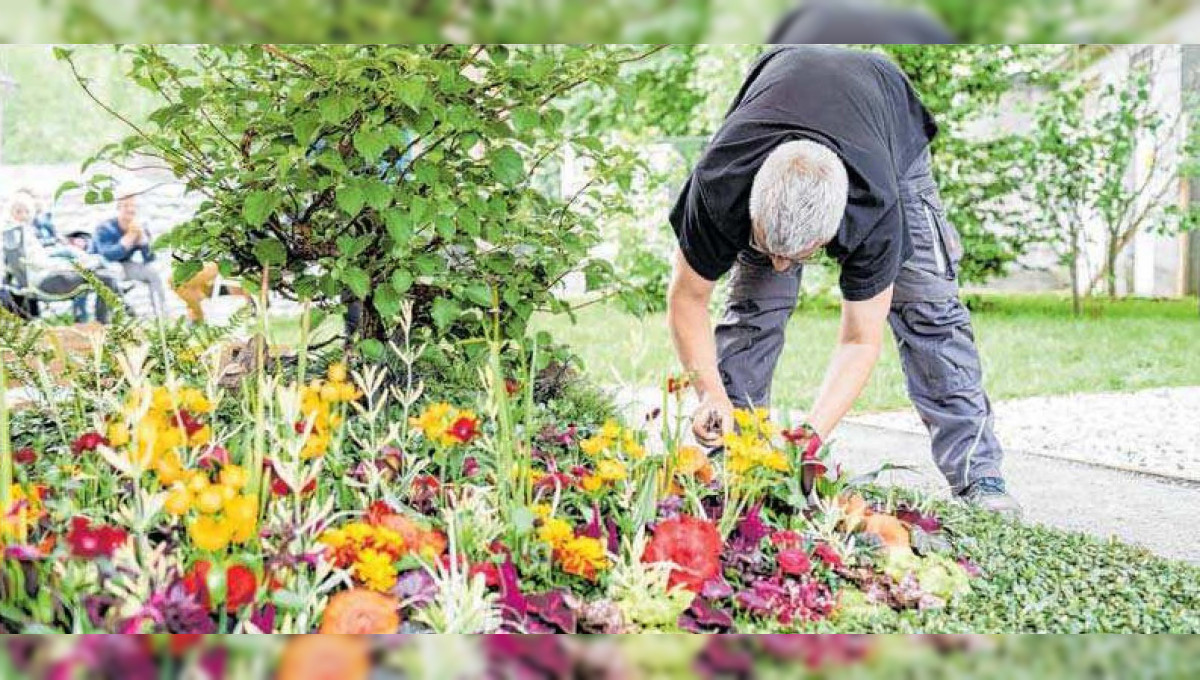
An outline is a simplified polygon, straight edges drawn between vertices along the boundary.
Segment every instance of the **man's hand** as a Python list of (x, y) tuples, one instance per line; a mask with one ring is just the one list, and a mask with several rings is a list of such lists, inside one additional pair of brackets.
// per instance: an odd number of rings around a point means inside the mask
[(703, 397), (701, 402), (694, 413), (692, 423), (692, 431), (698, 441), (705, 446), (712, 447), (719, 445), (724, 435), (733, 432), (733, 414), (734, 408), (731, 402), (722, 391), (720, 394), (709, 394)]

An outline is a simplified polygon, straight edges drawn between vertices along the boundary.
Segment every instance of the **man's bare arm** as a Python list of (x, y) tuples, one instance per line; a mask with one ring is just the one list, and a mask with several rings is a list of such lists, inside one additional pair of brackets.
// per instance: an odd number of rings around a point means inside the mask
[(701, 399), (701, 405), (693, 418), (693, 431), (702, 444), (711, 445), (719, 444), (721, 432), (730, 432), (732, 425), (732, 408), (718, 371), (715, 341), (708, 307), (715, 285), (698, 274), (688, 263), (680, 250), (676, 249), (672, 279), (668, 290), (667, 321), (678, 357), (685, 370), (692, 374), (695, 387)]
[(827, 368), (825, 376), (808, 417), (808, 423), (824, 438), (828, 436), (850, 409), (865, 387), (880, 354), (884, 330), (894, 290), (890, 285), (886, 290), (870, 300), (855, 302), (843, 301), (838, 344)]

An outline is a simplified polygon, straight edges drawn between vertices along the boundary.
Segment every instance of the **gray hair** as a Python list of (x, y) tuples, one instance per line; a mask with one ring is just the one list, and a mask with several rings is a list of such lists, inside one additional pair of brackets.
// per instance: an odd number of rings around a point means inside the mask
[(824, 145), (806, 140), (785, 142), (771, 152), (755, 176), (750, 197), (751, 223), (760, 230), (763, 240), (760, 245), (770, 253), (785, 256), (810, 250), (828, 243), (836, 234), (842, 219), (848, 197), (848, 181), (845, 168), (839, 157)]

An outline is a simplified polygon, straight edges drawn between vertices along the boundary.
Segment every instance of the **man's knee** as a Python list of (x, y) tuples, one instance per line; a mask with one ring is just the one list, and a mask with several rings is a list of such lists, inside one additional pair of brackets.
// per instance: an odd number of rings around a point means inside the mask
[(901, 358), (910, 393), (915, 397), (943, 400), (957, 396), (969, 398), (982, 393), (982, 369), (975, 343), (968, 310), (955, 298), (942, 301), (893, 304), (891, 316), (891, 325), (900, 347)]

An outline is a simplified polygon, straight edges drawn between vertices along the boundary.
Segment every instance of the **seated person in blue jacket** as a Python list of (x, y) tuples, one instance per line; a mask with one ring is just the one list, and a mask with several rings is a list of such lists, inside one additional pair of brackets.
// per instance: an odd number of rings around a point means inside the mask
[[(117, 280), (102, 270), (103, 263), (93, 255), (86, 254), (76, 248), (58, 244), (44, 245), (34, 221), (34, 203), (27, 193), (18, 193), (10, 199), (5, 229), (20, 228), (23, 232), (23, 260), (27, 287), (49, 296), (66, 296), (82, 289), (87, 285), (87, 280), (76, 270), (75, 265), (90, 270), (100, 282), (114, 292), (118, 292)], [(96, 318), (101, 323), (108, 323), (109, 310), (102, 297), (96, 296)]]
[(117, 201), (117, 216), (98, 225), (93, 236), (92, 251), (109, 261), (120, 265), (127, 280), (142, 282), (148, 286), (155, 315), (162, 317), (165, 311), (165, 288), (161, 277), (152, 265), (155, 256), (150, 246), (152, 239), (150, 232), (138, 223), (136, 197), (128, 194)]

